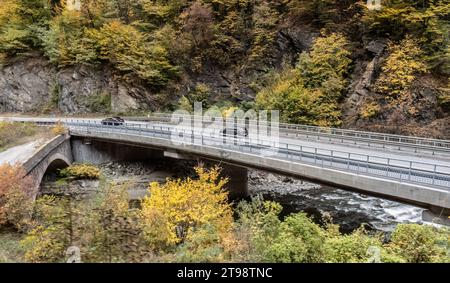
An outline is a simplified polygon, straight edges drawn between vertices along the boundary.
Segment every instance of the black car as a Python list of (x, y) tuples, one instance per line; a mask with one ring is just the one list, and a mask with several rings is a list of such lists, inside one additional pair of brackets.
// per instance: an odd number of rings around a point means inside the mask
[(109, 126), (120, 126), (124, 125), (125, 120), (120, 117), (108, 117), (110, 118), (106, 118), (101, 121), (102, 125)]
[(225, 137), (246, 137), (248, 136), (248, 132), (247, 128), (243, 127), (242, 128), (234, 127), (235, 128), (232, 127), (228, 128), (224, 128), (222, 131), (222, 135)]

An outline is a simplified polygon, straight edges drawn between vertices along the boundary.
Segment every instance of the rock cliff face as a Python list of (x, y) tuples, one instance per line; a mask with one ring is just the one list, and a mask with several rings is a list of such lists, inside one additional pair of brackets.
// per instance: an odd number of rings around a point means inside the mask
[(141, 84), (127, 82), (116, 75), (112, 69), (107, 66), (99, 68), (90, 68), (82, 66), (60, 69), (52, 65), (45, 59), (41, 57), (35, 57), (22, 60), (18, 60), (0, 69), (0, 111), (7, 112), (60, 112), (64, 113), (113, 112), (127, 112), (135, 110), (156, 109), (156, 105), (152, 99), (152, 93)]

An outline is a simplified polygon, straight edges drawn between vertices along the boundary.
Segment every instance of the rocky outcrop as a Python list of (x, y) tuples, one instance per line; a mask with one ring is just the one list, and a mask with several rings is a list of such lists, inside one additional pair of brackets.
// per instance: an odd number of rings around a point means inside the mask
[(42, 112), (57, 111), (67, 114), (72, 113), (105, 112), (109, 110), (116, 112), (125, 112), (137, 110), (150, 110), (155, 109), (154, 94), (141, 83), (137, 81), (126, 81), (107, 66), (95, 68), (84, 66), (78, 66), (60, 69), (53, 65), (43, 58), (37, 57), (15, 61), (0, 69), (0, 111), (7, 112)]
[(352, 76), (352, 82), (349, 88), (349, 93), (344, 105), (346, 124), (350, 124), (358, 118), (359, 111), (361, 107), (367, 100), (371, 96), (373, 84), (377, 74), (382, 56), (386, 46), (386, 42), (382, 40), (374, 40), (365, 45), (364, 54), (369, 57), (365, 60), (357, 60), (355, 66)]

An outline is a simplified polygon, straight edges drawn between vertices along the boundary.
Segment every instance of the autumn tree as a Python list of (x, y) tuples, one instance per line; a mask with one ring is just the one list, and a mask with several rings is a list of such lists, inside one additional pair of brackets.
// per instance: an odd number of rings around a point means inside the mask
[(27, 51), (41, 46), (40, 33), (43, 29), (45, 29), (51, 16), (51, 10), (46, 0), (3, 0), (0, 9), (0, 53), (4, 57)]
[(1, 165), (0, 166), (0, 225), (12, 225), (18, 229), (25, 229), (29, 223), (31, 218), (32, 206), (32, 181), (31, 177), (27, 177), (23, 168), (19, 165), (10, 165), (6, 163)]
[(441, 233), (434, 227), (426, 225), (412, 224), (399, 224), (392, 233), (391, 240), (387, 247), (391, 251), (403, 257), (408, 263), (445, 262), (450, 262), (450, 240), (449, 231), (444, 228)]
[(66, 258), (66, 252), (69, 247), (74, 246), (80, 249), (81, 261), (86, 262), (132, 262), (145, 261), (152, 253), (152, 249), (144, 242), (139, 215), (136, 210), (129, 207), (129, 197), (127, 192), (128, 184), (121, 185), (102, 183), (102, 191), (88, 199), (80, 198), (74, 195), (52, 196), (47, 195), (39, 198), (36, 202), (32, 229), (28, 231), (21, 243), (26, 252), (25, 259), (30, 262), (64, 262)]
[(286, 71), (274, 79), (273, 83), (269, 85), (257, 94), (256, 100), (257, 106), (261, 109), (273, 109), (280, 110), (282, 119), (289, 122), (315, 125), (322, 126), (337, 126), (341, 123), (338, 103), (347, 85), (347, 74), (351, 62), (350, 53), (347, 49), (348, 41), (342, 34), (333, 34), (327, 36), (323, 35), (315, 40), (310, 52), (305, 52), (300, 55), (298, 63), (295, 69)]
[(90, 33), (91, 38), (94, 38), (99, 50), (99, 58), (113, 62), (117, 68), (127, 74), (135, 74), (147, 82), (151, 87), (160, 87), (165, 85), (169, 79), (175, 77), (177, 73), (177, 68), (172, 65), (168, 59), (168, 51), (163, 47), (150, 41), (147, 35), (129, 25), (125, 25), (118, 21), (113, 21), (104, 25), (98, 30), (93, 30)]
[(270, 3), (264, 2), (259, 1), (255, 7), (254, 12), (252, 16), (253, 26), (252, 35), (253, 39), (252, 48), (250, 51), (249, 60), (252, 62), (257, 62), (261, 63), (260, 61), (270, 58), (271, 52), (273, 51), (277, 33), (275, 28), (278, 22), (279, 16), (277, 10)]
[(153, 253), (153, 247), (147, 245), (143, 236), (140, 214), (138, 210), (130, 208), (128, 191), (130, 184), (124, 184), (120, 185), (112, 184), (105, 184), (102, 188), (102, 192), (94, 199), (91, 205), (90, 213), (84, 215), (85, 235), (81, 242), (84, 254), (84, 260), (88, 262), (139, 262), (146, 261)]
[[(211, 225), (217, 230), (219, 234), (227, 233), (231, 227), (232, 221), (232, 214), (230, 204), (228, 204), (228, 195), (224, 188), (227, 180), (219, 178), (220, 171), (218, 167), (208, 170), (198, 166), (195, 170), (198, 175), (198, 179), (194, 179), (188, 178), (184, 180), (169, 180), (163, 185), (156, 183), (151, 183), (149, 190), (150, 196), (144, 198), (142, 205), (142, 215), (144, 222), (148, 219), (154, 219), (154, 215), (163, 215), (165, 220), (164, 224), (166, 236), (165, 242), (169, 245), (176, 244), (190, 239), (196, 229), (200, 229), (204, 225)], [(150, 235), (153, 228), (152, 225), (148, 225), (144, 232)], [(149, 221), (150, 224), (154, 221)]]
[(398, 44), (391, 43), (388, 49), (389, 55), (382, 65), (382, 72), (376, 83), (377, 90), (382, 93), (391, 98), (397, 98), (403, 94), (410, 86), (418, 74), (425, 72), (427, 70), (426, 66), (421, 57), (423, 53), (416, 41), (410, 38), (406, 38)]
[(287, 1), (289, 9), (289, 13), (292, 18), (297, 18), (293, 20), (300, 20), (306, 18), (318, 24), (322, 25), (327, 23), (333, 20), (336, 16), (338, 14), (336, 5), (338, 1), (334, 0), (291, 0)]
[(29, 230), (21, 242), (22, 246), (26, 252), (24, 257), (27, 262), (64, 262), (65, 252), (68, 247), (75, 244), (80, 236), (79, 224), (81, 213), (84, 209), (79, 209), (73, 200), (67, 197), (43, 196), (37, 200), (35, 204), (34, 221), (32, 229)]
[(214, 35), (213, 30), (213, 17), (211, 8), (208, 6), (203, 4), (199, 1), (195, 1), (193, 4), (182, 13), (181, 12), (180, 18), (183, 24), (182, 30), (192, 35), (192, 38), (194, 42), (194, 45), (198, 48), (204, 47), (208, 42), (212, 40)]
[(81, 13), (77, 11), (73, 11), (63, 10), (62, 13), (54, 17), (50, 23), (49, 28), (42, 36), (45, 54), (50, 60), (52, 62), (61, 66), (80, 64), (94, 64), (98, 63), (100, 57), (97, 50), (97, 45), (93, 38), (89, 36), (92, 28), (89, 28), (89, 19), (83, 17)]
[(367, 10), (361, 21), (368, 26), (370, 33), (380, 36), (387, 36), (391, 39), (397, 41), (401, 40), (408, 36), (413, 37), (421, 47), (424, 53), (423, 55), (430, 67), (434, 68), (445, 74), (449, 74), (445, 66), (448, 66), (450, 59), (446, 54), (446, 49), (449, 45), (449, 31), (450, 23), (449, 19), (450, 11), (450, 2), (446, 0), (393, 0), (389, 1), (383, 1), (382, 9), (374, 10)]

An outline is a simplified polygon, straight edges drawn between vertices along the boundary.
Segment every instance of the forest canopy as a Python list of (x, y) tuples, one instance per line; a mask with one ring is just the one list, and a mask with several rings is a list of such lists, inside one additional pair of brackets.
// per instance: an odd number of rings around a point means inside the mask
[[(380, 9), (368, 9), (367, 1), (359, 0), (180, 0), (80, 0), (79, 10), (66, 6), (66, 1), (48, 0), (2, 0), (0, 11), (0, 65), (15, 57), (30, 56), (38, 51), (60, 68), (75, 65), (110, 65), (125, 77), (139, 78), (150, 88), (158, 91), (187, 77), (206, 72), (212, 68), (230, 70), (247, 75), (246, 70), (257, 70), (260, 76), (251, 80), (249, 85), (259, 105), (253, 105), (248, 97), (234, 97), (234, 102), (250, 103), (245, 107), (282, 107), (284, 120), (318, 125), (337, 126), (342, 124), (340, 104), (348, 89), (350, 76), (362, 48), (361, 42), (370, 39), (383, 39), (389, 45), (375, 91), (391, 99), (406, 93), (419, 74), (430, 73), (438, 77), (448, 78), (450, 71), (449, 46), (450, 0), (382, 0)], [(296, 27), (307, 27), (317, 34), (313, 45), (297, 51), (297, 58), (291, 62), (281, 62), (277, 55), (280, 37)], [(275, 93), (283, 102), (267, 102), (268, 93)], [(179, 102), (183, 106), (194, 98), (182, 96)], [(442, 88), (444, 92), (439, 97), (443, 106), (446, 102), (446, 88)], [(408, 49), (415, 54), (398, 54)], [(206, 96), (214, 94), (206, 90)]]

